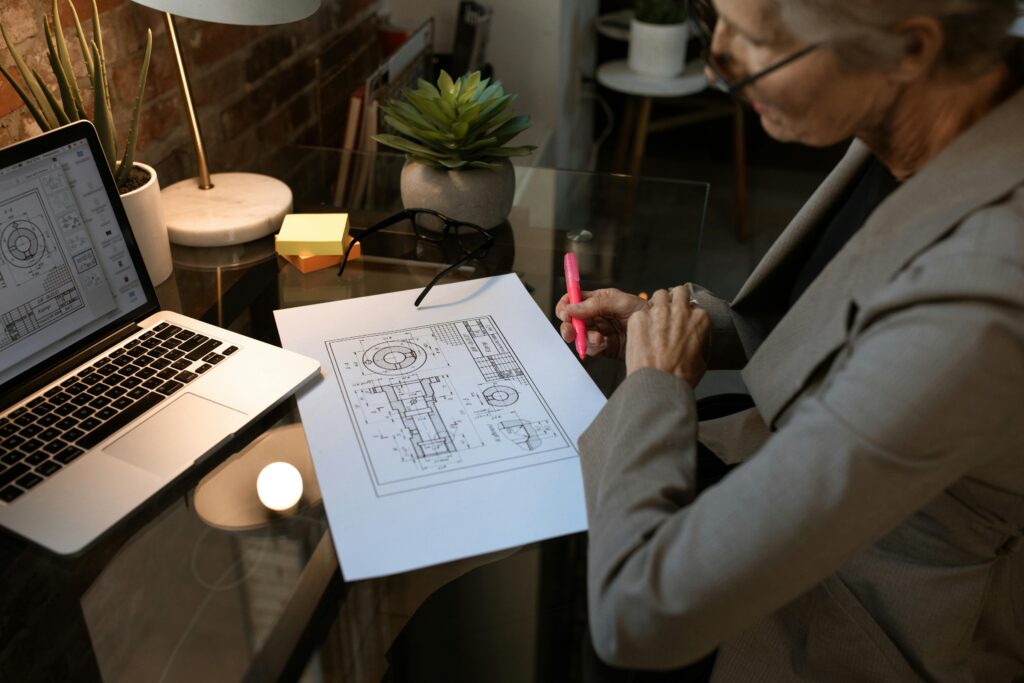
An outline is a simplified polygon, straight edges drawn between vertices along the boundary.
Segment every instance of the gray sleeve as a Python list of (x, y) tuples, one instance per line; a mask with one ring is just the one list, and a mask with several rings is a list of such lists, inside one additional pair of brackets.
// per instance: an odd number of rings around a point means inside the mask
[(594, 645), (602, 659), (614, 665), (662, 669), (689, 664), (811, 588), (972, 469), (990, 458), (1006, 457), (1024, 441), (1024, 404), (1018, 398), (1024, 379), (1024, 333), (1021, 310), (986, 302), (945, 299), (889, 309), (851, 340), (852, 351), (817, 392), (798, 399), (786, 421), (753, 458), (698, 497), (694, 497), (695, 407), (692, 389), (676, 377), (648, 368), (628, 377), (580, 440), (589, 522), (588, 592)]
[(740, 369), (747, 364), (748, 357), (740, 341), (729, 302), (717, 297), (708, 290), (698, 284), (688, 283), (692, 295), (700, 307), (707, 311), (711, 324), (711, 332), (708, 344), (708, 370), (716, 370)]

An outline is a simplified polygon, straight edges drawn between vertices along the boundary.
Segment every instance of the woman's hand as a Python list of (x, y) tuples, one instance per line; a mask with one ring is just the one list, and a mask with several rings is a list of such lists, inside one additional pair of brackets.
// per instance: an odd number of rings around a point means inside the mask
[(702, 351), (710, 333), (710, 322), (706, 311), (691, 304), (689, 287), (679, 286), (668, 291), (660, 289), (654, 293), (647, 308), (630, 316), (628, 324), (629, 343), (626, 348), (627, 375), (646, 367), (658, 369), (675, 375), (695, 387), (702, 377), (706, 369)]
[(627, 322), (632, 314), (647, 307), (647, 301), (635, 295), (609, 288), (581, 292), (581, 301), (577, 304), (569, 304), (568, 295), (563, 295), (555, 307), (556, 316), (562, 321), (560, 328), (562, 338), (569, 343), (573, 343), (576, 336), (569, 317), (580, 318), (588, 327), (587, 342), (587, 355), (592, 356), (603, 355), (620, 359), (625, 357)]

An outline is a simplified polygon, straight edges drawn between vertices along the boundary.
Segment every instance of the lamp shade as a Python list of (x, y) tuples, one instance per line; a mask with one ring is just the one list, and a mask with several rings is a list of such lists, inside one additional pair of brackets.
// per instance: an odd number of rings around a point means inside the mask
[(163, 12), (186, 18), (219, 23), (241, 25), (269, 25), (287, 23), (300, 20), (309, 16), (319, 8), (322, 0), (133, 0), (138, 4)]

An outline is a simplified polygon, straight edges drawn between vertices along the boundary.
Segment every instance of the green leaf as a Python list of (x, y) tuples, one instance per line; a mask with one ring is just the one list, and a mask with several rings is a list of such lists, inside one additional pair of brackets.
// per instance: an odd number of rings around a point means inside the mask
[(457, 122), (453, 124), (452, 131), (453, 135), (456, 140), (462, 139), (466, 134), (468, 132), (469, 126), (466, 122)]
[[(97, 68), (94, 72), (93, 86), (94, 90), (94, 106), (93, 121), (97, 129), (98, 136), (112, 174), (116, 171), (115, 165), (117, 160), (116, 139), (114, 124), (109, 107), (104, 104), (107, 100), (106, 84), (102, 75), (102, 68)], [(103, 64), (99, 49), (95, 41), (90, 44), (94, 61), (99, 67)]]
[(61, 24), (57, 0), (53, 0), (53, 27), (55, 42), (60, 63), (77, 113), (76, 119), (86, 118), (86, 113), (78, 86), (69, 52)]
[(75, 25), (76, 31), (80, 45), (84, 62), (90, 82), (92, 82), (93, 78), (94, 66), (90, 49), (76, 10), (72, 1), (69, 5), (71, 10)]
[(450, 75), (445, 70), (441, 70), (441, 72), (437, 82), (438, 89), (442, 97), (446, 94), (451, 95), (455, 93), (455, 86)]
[(32, 75), (32, 71), (27, 65), (8, 37), (5, 27), (0, 22), (0, 33), (12, 56), (28, 92), (32, 95), (35, 104), (43, 117), (43, 122), (39, 125), (45, 132), (59, 125), (57, 116), (50, 105), (39, 84)]
[(389, 111), (389, 106), (394, 113), (401, 115), (407, 121), (421, 128), (431, 128), (440, 132), (444, 129), (437, 126), (434, 122), (422, 114), (415, 108), (408, 103), (397, 100), (392, 100), (389, 104), (385, 106), (385, 111)]
[(442, 165), (448, 169), (457, 169), (462, 167), (470, 163), (464, 159), (448, 158), (450, 159), (441, 159), (440, 162)]
[(516, 135), (529, 128), (531, 124), (530, 116), (522, 115), (515, 117), (496, 129), (491, 131), (490, 135), (498, 139), (500, 144), (503, 144)]
[(417, 93), (413, 92), (408, 92), (407, 97), (414, 107), (432, 121), (439, 130), (448, 130), (450, 127), (449, 120), (439, 105), (440, 99), (431, 99), (424, 97)]
[(482, 152), (481, 156), (507, 157), (518, 156), (526, 156), (534, 151), (538, 147), (531, 145), (516, 147), (499, 147), (489, 148)]
[(390, 134), (380, 134), (372, 136), (372, 139), (379, 143), (399, 150), (405, 152), (439, 160), (444, 155), (427, 147), (398, 136)]
[(438, 98), (440, 97), (440, 93), (438, 89), (432, 84), (425, 80), (421, 78), (417, 80), (418, 89), (426, 94), (432, 94), (433, 97)]
[(41, 129), (46, 130), (47, 125), (44, 117), (42, 113), (31, 96), (6, 68), (0, 65), (0, 71), (21, 99)]
[(462, 105), (471, 100), (476, 94), (480, 86), (481, 75), (479, 71), (475, 71), (467, 76), (463, 77), (464, 79), (461, 91), (458, 96), (458, 104)]
[(137, 140), (138, 128), (142, 103), (152, 50), (152, 31), (147, 28), (147, 43), (131, 115), (129, 131), (120, 165), (117, 181), (118, 187), (124, 186), (130, 176), (134, 163), (134, 157)]
[(47, 44), (47, 56), (61, 96), (62, 105), (58, 117), (62, 114), (67, 121), (78, 120), (78, 109), (70, 89), (67, 76), (60, 61), (52, 28), (45, 17), (42, 24)]
[(33, 69), (33, 75), (41, 89), (51, 110), (55, 113), (57, 119), (58, 125), (65, 125), (71, 121), (65, 112), (54, 96), (47, 87), (41, 76)]
[(475, 168), (495, 170), (500, 168), (500, 164), (496, 163), (479, 160), (475, 160), (468, 163), (467, 166), (471, 168)]

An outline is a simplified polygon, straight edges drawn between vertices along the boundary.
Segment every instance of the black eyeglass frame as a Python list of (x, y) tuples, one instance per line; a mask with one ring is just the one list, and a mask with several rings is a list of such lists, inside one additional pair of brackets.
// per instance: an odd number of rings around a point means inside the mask
[[(821, 43), (813, 43), (755, 73), (736, 81), (730, 81), (721, 69), (715, 62), (711, 51), (712, 33), (698, 15), (697, 5), (710, 6), (711, 2), (699, 0), (689, 0), (688, 5), (688, 20), (693, 33), (702, 46), (702, 59), (728, 94), (736, 96), (744, 88), (821, 47)], [(709, 11), (714, 12), (713, 8)]]
[[(345, 251), (337, 273), (339, 278), (343, 273), (351, 252), (357, 242), (364, 243), (366, 237), (405, 220), (411, 221), (416, 238), (435, 243), (441, 243), (451, 235), (455, 229), (461, 226), (468, 228), (480, 234), (484, 239), (483, 244), (468, 250), (458, 238), (458, 232), (454, 233), (460, 248), (463, 252), (463, 257), (435, 275), (416, 298), (413, 305), (418, 307), (432, 287), (446, 275), (472, 260), (484, 257), (495, 241), (493, 236), (479, 225), (451, 218), (435, 210), (422, 208), (414, 208), (403, 210), (376, 223), (351, 240)], [(442, 230), (431, 230), (417, 223), (416, 218), (419, 214), (432, 216), (443, 222)]]

